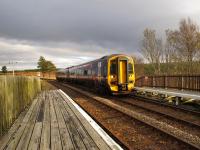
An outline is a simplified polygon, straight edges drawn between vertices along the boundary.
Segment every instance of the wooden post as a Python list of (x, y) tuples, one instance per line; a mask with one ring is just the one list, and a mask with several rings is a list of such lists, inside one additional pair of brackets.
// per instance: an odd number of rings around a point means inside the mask
[(168, 85), (167, 84), (167, 76), (165, 74), (164, 79), (164, 87), (166, 90)]
[(155, 87), (155, 77), (153, 75), (152, 79), (153, 83), (153, 87)]
[(183, 90), (184, 82), (183, 76), (181, 76), (181, 90)]

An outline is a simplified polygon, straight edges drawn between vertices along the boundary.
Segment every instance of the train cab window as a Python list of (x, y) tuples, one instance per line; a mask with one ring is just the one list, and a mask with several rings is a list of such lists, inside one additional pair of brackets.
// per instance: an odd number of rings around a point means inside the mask
[(128, 70), (129, 74), (133, 74), (133, 66), (130, 62), (128, 65)]
[(116, 60), (112, 60), (110, 66), (110, 74), (113, 75), (117, 74), (117, 67)]

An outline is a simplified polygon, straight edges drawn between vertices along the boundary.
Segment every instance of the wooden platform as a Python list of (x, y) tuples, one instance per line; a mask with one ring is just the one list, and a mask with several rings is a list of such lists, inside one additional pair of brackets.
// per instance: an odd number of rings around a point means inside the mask
[(33, 102), (30, 108), (21, 114), (15, 122), (7, 134), (0, 139), (0, 149), (7, 149), (11, 150), (16, 149), (20, 150), (23, 149), (43, 149), (41, 150), (50, 149), (54, 149), (58, 150), (63, 149), (104, 149), (102, 150), (111, 149), (121, 149), (115, 142), (110, 144), (102, 138), (98, 132), (91, 125), (86, 118), (82, 115), (65, 94), (58, 90), (54, 90), (41, 93)]

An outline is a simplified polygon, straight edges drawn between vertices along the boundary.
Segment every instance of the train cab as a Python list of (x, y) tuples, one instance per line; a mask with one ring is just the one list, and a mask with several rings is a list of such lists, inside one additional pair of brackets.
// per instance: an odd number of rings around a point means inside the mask
[(134, 86), (135, 77), (134, 70), (134, 63), (132, 58), (125, 55), (115, 55), (117, 56), (110, 57), (108, 60), (108, 84), (112, 93), (115, 94), (126, 94), (133, 90)]

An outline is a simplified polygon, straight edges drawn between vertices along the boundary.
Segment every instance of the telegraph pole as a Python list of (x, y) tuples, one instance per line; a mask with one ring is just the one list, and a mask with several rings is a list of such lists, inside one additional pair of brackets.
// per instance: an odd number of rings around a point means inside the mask
[(13, 77), (15, 74), (14, 67), (15, 66), (13, 65), (18, 63), (13, 61), (8, 61), (10, 62), (8, 63), (12, 65), (12, 71)]

